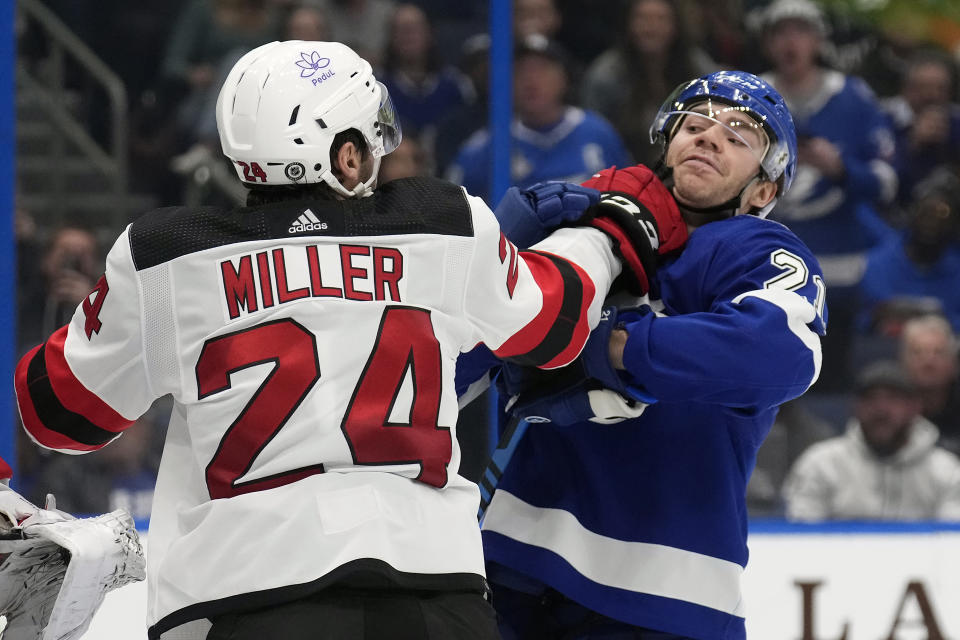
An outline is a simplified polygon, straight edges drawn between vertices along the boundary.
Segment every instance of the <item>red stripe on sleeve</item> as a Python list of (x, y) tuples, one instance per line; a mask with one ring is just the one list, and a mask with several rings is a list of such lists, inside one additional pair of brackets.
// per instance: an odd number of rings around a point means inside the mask
[(82, 384), (73, 373), (65, 359), (64, 348), (68, 326), (64, 326), (51, 335), (46, 343), (45, 354), (45, 363), (51, 386), (57, 397), (66, 409), (81, 415), (97, 426), (107, 431), (119, 433), (134, 423), (120, 414)]
[(568, 261), (573, 268), (582, 283), (582, 295), (579, 314), (568, 346), (564, 349), (554, 358), (544, 364), (542, 368), (553, 368), (563, 366), (570, 363), (579, 355), (587, 341), (591, 331), (588, 318), (588, 310), (596, 294), (596, 288), (591, 278), (580, 266)]
[(103, 447), (101, 446), (80, 444), (63, 434), (48, 429), (42, 422), (37, 414), (29, 389), (27, 374), (30, 362), (36, 356), (42, 345), (38, 345), (20, 359), (15, 371), (15, 388), (19, 410), (24, 427), (31, 436), (44, 447), (61, 450), (66, 449), (82, 451), (92, 451)]
[(501, 345), (499, 349), (493, 351), (498, 357), (503, 358), (525, 354), (539, 345), (543, 340), (556, 319), (562, 303), (564, 284), (558, 270), (548, 258), (534, 253), (520, 252), (542, 294), (542, 306), (536, 317)]
[(565, 289), (564, 279), (553, 260), (545, 255), (525, 251), (520, 253), (543, 295), (543, 305), (537, 316), (505, 342), (494, 354), (501, 358), (506, 358), (527, 354), (540, 346), (558, 321), (564, 321), (574, 324), (569, 343), (556, 355), (547, 362), (538, 366), (545, 368), (557, 367), (569, 363), (579, 354), (589, 335), (587, 312), (595, 294), (595, 286), (587, 273), (576, 264), (558, 256), (552, 256), (554, 260), (561, 260), (571, 267), (582, 284), (582, 298), (577, 306), (578, 310), (578, 318), (561, 318), (560, 313), (564, 299)]

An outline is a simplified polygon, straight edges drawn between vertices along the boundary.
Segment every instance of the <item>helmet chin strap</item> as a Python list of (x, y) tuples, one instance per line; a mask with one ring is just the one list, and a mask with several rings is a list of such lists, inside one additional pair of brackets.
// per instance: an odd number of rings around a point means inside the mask
[[(742, 206), (743, 195), (748, 187), (762, 176), (757, 175), (746, 184), (736, 196), (718, 205), (700, 208), (694, 207), (678, 202), (678, 207), (685, 221), (694, 227), (698, 227), (711, 222), (722, 220), (735, 216)], [(666, 165), (664, 156), (661, 156), (654, 169), (655, 173), (673, 194), (674, 181), (673, 176), (673, 168)]]
[(372, 196), (378, 176), (381, 160), (381, 156), (374, 156), (373, 169), (370, 178), (364, 182), (360, 182), (351, 190), (346, 189), (331, 171), (327, 172), (323, 179), (334, 191), (346, 198), (362, 198)]

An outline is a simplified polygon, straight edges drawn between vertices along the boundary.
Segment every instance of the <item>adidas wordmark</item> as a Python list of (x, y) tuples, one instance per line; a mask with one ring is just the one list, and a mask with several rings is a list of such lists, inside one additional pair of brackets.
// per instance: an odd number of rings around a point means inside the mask
[(328, 226), (326, 222), (321, 222), (312, 211), (308, 208), (294, 221), (292, 222), (288, 232), (292, 234), (305, 231), (322, 230), (326, 230)]

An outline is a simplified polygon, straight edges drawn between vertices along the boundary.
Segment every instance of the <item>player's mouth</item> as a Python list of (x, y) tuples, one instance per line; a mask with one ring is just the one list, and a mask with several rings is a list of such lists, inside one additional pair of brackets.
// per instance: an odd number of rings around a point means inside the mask
[(707, 156), (699, 154), (692, 154), (683, 160), (684, 163), (686, 163), (705, 168), (710, 169), (718, 173), (722, 173), (717, 163), (712, 159)]

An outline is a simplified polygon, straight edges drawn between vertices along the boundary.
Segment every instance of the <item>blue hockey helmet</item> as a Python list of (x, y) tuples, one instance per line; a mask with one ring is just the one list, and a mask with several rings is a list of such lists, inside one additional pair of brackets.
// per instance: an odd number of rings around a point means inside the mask
[(770, 142), (759, 159), (762, 172), (767, 179), (779, 185), (777, 197), (782, 197), (790, 187), (796, 170), (798, 146), (793, 119), (781, 95), (767, 82), (753, 74), (741, 71), (718, 71), (679, 85), (663, 103), (650, 128), (650, 142), (661, 142), (665, 150), (678, 124), (692, 107), (701, 103), (714, 101), (741, 110), (762, 126)]

